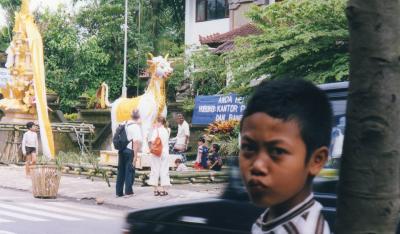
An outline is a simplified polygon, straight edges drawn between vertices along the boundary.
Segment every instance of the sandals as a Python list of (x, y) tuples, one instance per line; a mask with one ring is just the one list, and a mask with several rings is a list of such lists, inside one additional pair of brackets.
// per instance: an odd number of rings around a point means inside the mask
[(168, 195), (168, 192), (164, 191), (154, 191), (154, 196), (164, 196)]
[(164, 191), (160, 191), (162, 192), (159, 192), (160, 196), (164, 196), (168, 195), (168, 192)]

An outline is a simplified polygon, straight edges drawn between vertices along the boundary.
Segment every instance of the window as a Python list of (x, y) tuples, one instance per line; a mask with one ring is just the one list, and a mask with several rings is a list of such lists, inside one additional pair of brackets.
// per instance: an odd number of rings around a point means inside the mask
[(228, 0), (196, 0), (196, 22), (200, 22), (219, 19), (225, 18), (229, 17), (229, 13)]

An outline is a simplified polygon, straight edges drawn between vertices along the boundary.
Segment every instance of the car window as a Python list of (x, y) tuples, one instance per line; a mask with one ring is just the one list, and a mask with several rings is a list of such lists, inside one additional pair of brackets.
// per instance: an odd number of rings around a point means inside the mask
[(327, 163), (325, 167), (328, 168), (333, 168), (338, 169), (342, 153), (344, 138), (346, 122), (345, 112), (346, 112), (347, 100), (334, 100), (331, 101), (333, 112), (333, 119), (331, 136), (331, 140), (329, 152), (329, 158)]

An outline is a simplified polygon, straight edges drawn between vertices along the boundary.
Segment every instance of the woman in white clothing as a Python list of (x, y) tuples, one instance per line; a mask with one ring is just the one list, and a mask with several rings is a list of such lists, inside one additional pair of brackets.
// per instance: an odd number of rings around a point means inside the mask
[(169, 167), (169, 133), (166, 127), (167, 123), (165, 117), (158, 117), (154, 128), (152, 132), (151, 142), (155, 141), (156, 137), (160, 137), (162, 144), (162, 151), (161, 156), (151, 155), (151, 170), (149, 179), (148, 184), (154, 187), (154, 196), (164, 196), (169, 194), (165, 189), (165, 186), (170, 186)]

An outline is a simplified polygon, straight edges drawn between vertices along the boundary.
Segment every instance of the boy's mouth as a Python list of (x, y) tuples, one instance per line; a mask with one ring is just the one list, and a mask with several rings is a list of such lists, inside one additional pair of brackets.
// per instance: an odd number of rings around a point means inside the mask
[(250, 179), (252, 180), (249, 180), (247, 184), (249, 189), (250, 190), (252, 191), (250, 192), (266, 192), (264, 191), (268, 190), (268, 186), (267, 186), (260, 181), (255, 179)]

